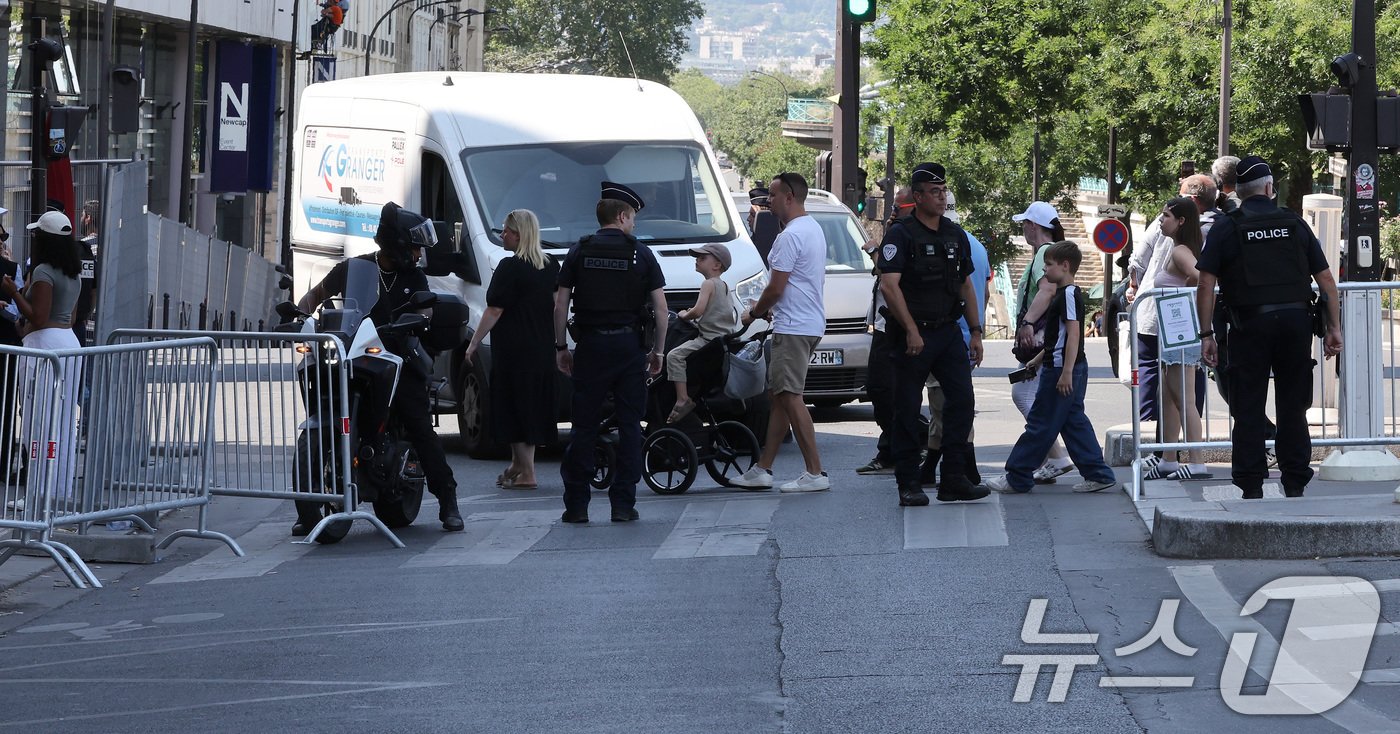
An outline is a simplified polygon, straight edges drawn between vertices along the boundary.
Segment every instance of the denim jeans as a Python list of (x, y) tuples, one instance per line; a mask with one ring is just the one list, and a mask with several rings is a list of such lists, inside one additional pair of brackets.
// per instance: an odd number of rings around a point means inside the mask
[(1034, 404), (1028, 416), (1025, 431), (1017, 441), (1005, 465), (1009, 485), (1018, 492), (1029, 492), (1034, 485), (1032, 474), (1040, 465), (1057, 435), (1062, 437), (1071, 459), (1085, 480), (1100, 482), (1116, 482), (1116, 477), (1105, 461), (1093, 427), (1085, 413), (1084, 399), (1087, 388), (1088, 366), (1082, 362), (1072, 368), (1072, 390), (1069, 396), (1061, 395), (1056, 387), (1063, 369), (1059, 367), (1042, 367), (1039, 376), (1039, 387)]

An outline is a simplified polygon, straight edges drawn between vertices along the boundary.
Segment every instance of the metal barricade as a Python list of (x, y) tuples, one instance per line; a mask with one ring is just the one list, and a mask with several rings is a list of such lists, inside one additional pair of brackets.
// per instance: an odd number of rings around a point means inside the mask
[(223, 541), (239, 556), (243, 552), (229, 536), (206, 529), (205, 514), (209, 500), (209, 442), (218, 347), (212, 339), (193, 338), (154, 343), (52, 351), (0, 346), (0, 463), (4, 476), (0, 528), (11, 528), (11, 537), (0, 541), (0, 564), (23, 548), (47, 553), (77, 588), (102, 585), (75, 551), (55, 536), (55, 529), (71, 527), (82, 533), (94, 522), (127, 519), (154, 533), (139, 513), (200, 506), (199, 528), (172, 533), (159, 544), (163, 548), (181, 536)]
[[(1400, 369), (1400, 355), (1397, 351), (1399, 335), (1395, 318), (1383, 318), (1381, 326), (1383, 393), (1379, 400), (1384, 414), (1381, 436), (1340, 436), (1336, 402), (1338, 393), (1338, 364), (1324, 358), (1322, 339), (1314, 339), (1313, 403), (1308, 422), (1317, 429), (1311, 440), (1313, 447), (1373, 447), (1400, 444), (1400, 387), (1395, 379)], [(1140, 294), (1129, 307), (1127, 318), (1129, 329), (1132, 421), (1134, 456), (1132, 464), (1132, 497), (1135, 502), (1143, 496), (1143, 461), (1148, 455), (1160, 451), (1182, 451), (1232, 448), (1233, 423), (1224, 400), (1216, 401), (1215, 389), (1208, 379), (1201, 416), (1202, 428), (1199, 440), (1186, 440), (1184, 427), (1179, 441), (1143, 440), (1141, 409), (1142, 398), (1139, 376), (1138, 323), (1140, 306), (1156, 297), (1185, 293), (1195, 296), (1196, 287), (1168, 287), (1150, 289)], [(1338, 293), (1368, 291), (1384, 294), (1393, 309), (1400, 298), (1400, 283), (1394, 282), (1338, 283)], [(1186, 380), (1195, 378), (1192, 369), (1182, 369), (1178, 394), (1186, 394)], [(1161, 390), (1165, 383), (1159, 360), (1158, 406), (1164, 405)], [(1265, 446), (1273, 448), (1275, 441), (1268, 439)], [(1158, 425), (1162, 421), (1159, 406)], [(1208, 369), (1201, 364), (1196, 369)]]
[(406, 546), (376, 515), (360, 509), (351, 463), (349, 367), (344, 344), (331, 334), (266, 332), (206, 332), (124, 329), (112, 332), (110, 342), (154, 342), (196, 335), (218, 341), (217, 392), (213, 407), (211, 494), (316, 503), (323, 516), (301, 543), (314, 542), (324, 533), (343, 536), (354, 519), (368, 521), (399, 549)]

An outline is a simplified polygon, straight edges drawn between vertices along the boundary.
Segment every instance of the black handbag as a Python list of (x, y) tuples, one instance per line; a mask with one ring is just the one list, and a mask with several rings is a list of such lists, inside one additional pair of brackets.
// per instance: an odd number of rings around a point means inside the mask
[[(1043, 315), (1032, 324), (1033, 334), (1030, 346), (1023, 346), (1018, 338), (1013, 345), (1013, 356), (1022, 364), (1027, 363), (1043, 350), (1044, 333), (1047, 322), (1048, 313)], [(1019, 335), (1019, 326), (1017, 331)]]

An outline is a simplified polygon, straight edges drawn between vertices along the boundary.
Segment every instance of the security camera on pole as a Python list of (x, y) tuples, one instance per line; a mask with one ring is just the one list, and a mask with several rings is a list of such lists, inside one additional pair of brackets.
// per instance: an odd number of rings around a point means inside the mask
[[(1380, 280), (1379, 201), (1376, 172), (1380, 148), (1394, 153), (1400, 142), (1400, 97), (1378, 97), (1376, 71), (1375, 0), (1353, 0), (1352, 51), (1335, 59), (1330, 67), (1341, 88), (1300, 96), (1310, 148), (1345, 152), (1349, 163), (1345, 187), (1345, 263), (1342, 281), (1373, 282)], [(1374, 437), (1383, 435), (1380, 291), (1345, 291), (1341, 292), (1341, 316), (1347, 344), (1341, 355), (1340, 398), (1340, 426), (1343, 437)], [(1321, 465), (1321, 479), (1364, 481), (1400, 480), (1400, 460), (1385, 450), (1345, 449), (1331, 454)]]

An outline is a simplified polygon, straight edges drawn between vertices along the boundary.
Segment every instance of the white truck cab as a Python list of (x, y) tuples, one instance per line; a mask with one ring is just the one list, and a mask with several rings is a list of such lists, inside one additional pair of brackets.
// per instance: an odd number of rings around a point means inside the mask
[[(510, 211), (524, 207), (539, 216), (544, 249), (558, 259), (580, 238), (597, 230), (595, 211), (601, 180), (624, 183), (646, 201), (633, 234), (653, 249), (666, 277), (668, 305), (676, 311), (694, 304), (702, 281), (687, 250), (704, 242), (725, 242), (734, 262), (724, 276), (740, 305), (756, 300), (768, 282), (764, 267), (726, 190), (715, 156), (694, 114), (679, 96), (663, 85), (631, 79), (570, 75), (425, 72), (379, 75), (314, 84), (305, 89), (298, 105), (296, 173), (290, 199), (296, 297), (308, 291), (340, 260), (376, 250), (373, 239), (382, 205), (390, 200), (438, 222), (453, 235), (436, 248), (456, 253), (452, 273), (429, 278), (434, 291), (458, 295), (470, 308), (473, 329), (485, 307), (485, 295), (497, 263), (511, 255), (500, 246), (499, 229)], [(438, 395), (438, 409), (457, 412), (468, 454), (484, 457), (500, 449), (489, 432), (489, 336), (475, 368), (460, 359), (466, 345), (439, 357), (439, 375), (447, 381)]]

